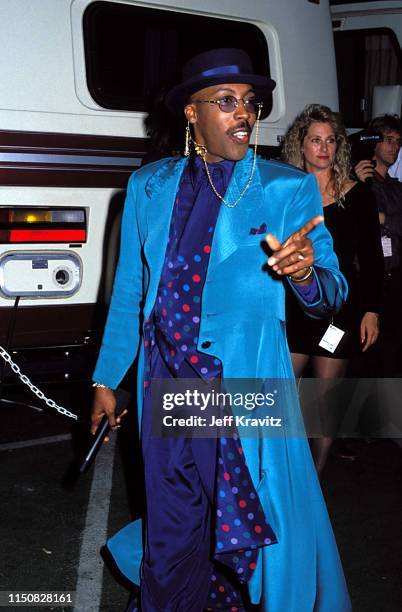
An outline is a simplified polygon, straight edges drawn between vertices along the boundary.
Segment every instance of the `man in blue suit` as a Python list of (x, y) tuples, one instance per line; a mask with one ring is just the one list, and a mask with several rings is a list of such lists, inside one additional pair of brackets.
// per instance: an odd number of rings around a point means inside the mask
[[(295, 293), (302, 308), (313, 317), (327, 316), (341, 307), (348, 291), (332, 249), (332, 241), (322, 222), (320, 197), (314, 177), (277, 162), (259, 159), (248, 146), (254, 126), (257, 140), (261, 107), (276, 84), (270, 78), (255, 74), (248, 55), (238, 49), (217, 49), (197, 55), (184, 66), (182, 82), (166, 96), (169, 109), (186, 114), (186, 156), (158, 161), (139, 170), (130, 177), (123, 219), (121, 249), (108, 319), (94, 379), (93, 429), (105, 413), (112, 427), (116, 427), (114, 392), (133, 361), (138, 356), (138, 399), (147, 502), (143, 551), (139, 556), (135, 541), (141, 534), (136, 522), (111, 539), (109, 546), (125, 574), (135, 583), (140, 579), (140, 601), (131, 604), (144, 612), (201, 612), (205, 609), (240, 611), (259, 604), (261, 610), (272, 612), (344, 612), (351, 608), (337, 550), (305, 436), (300, 435), (301, 421), (286, 340), (284, 302), (285, 288)], [(262, 426), (259, 436), (248, 437), (242, 426), (223, 437), (159, 437), (152, 434), (152, 380), (181, 378), (220, 382), (226, 391), (232, 379), (289, 380), (278, 405), (285, 428), (282, 436), (270, 437)]]

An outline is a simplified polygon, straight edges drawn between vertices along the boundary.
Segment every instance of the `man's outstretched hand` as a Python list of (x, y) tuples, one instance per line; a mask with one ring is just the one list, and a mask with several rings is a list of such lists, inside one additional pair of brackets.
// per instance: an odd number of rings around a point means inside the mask
[[(265, 239), (269, 247), (273, 252), (269, 258), (267, 264), (279, 275), (288, 276), (296, 281), (304, 277), (310, 267), (314, 265), (315, 257), (314, 250), (311, 239), (307, 237), (308, 233), (324, 220), (323, 216), (319, 215), (311, 219), (301, 228), (292, 234), (282, 243), (272, 234), (267, 234)], [(306, 285), (310, 283), (312, 279), (311, 275), (306, 281)]]

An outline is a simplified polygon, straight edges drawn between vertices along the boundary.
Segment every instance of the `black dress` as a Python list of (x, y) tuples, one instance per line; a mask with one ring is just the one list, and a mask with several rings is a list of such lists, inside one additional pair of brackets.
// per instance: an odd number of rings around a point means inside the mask
[[(372, 191), (363, 183), (359, 182), (347, 192), (342, 207), (335, 202), (324, 207), (325, 224), (332, 236), (334, 243), (334, 249), (339, 261), (339, 266), (349, 285), (349, 291), (347, 300), (341, 311), (332, 318), (316, 320), (306, 316), (299, 306), (291, 291), (287, 291), (286, 304), (287, 335), (289, 346), (291, 352), (309, 355), (348, 359), (354, 356), (360, 349), (360, 321), (365, 312), (380, 312), (383, 277), (383, 257), (377, 206)], [(334, 354), (318, 346), (320, 341), (331, 322), (345, 332)]]

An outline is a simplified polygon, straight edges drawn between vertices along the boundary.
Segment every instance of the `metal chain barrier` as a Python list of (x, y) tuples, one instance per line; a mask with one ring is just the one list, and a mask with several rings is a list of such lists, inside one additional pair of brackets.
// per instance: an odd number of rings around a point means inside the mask
[(78, 416), (70, 411), (63, 407), (58, 405), (55, 401), (51, 399), (46, 397), (44, 393), (36, 386), (32, 382), (26, 375), (22, 374), (20, 367), (15, 363), (8, 352), (0, 345), (0, 357), (7, 363), (8, 363), (12, 371), (18, 376), (22, 383), (26, 385), (34, 395), (35, 395), (41, 400), (45, 402), (48, 407), (55, 409), (61, 414), (65, 416), (73, 419), (78, 421)]

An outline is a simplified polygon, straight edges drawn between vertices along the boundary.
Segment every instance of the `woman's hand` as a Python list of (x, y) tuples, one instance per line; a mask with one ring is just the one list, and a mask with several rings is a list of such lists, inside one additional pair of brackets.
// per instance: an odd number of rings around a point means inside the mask
[[(268, 260), (268, 265), (279, 275), (285, 275), (297, 281), (305, 276), (311, 266), (313, 266), (315, 259), (314, 248), (311, 239), (306, 236), (311, 230), (323, 221), (323, 216), (316, 216), (310, 220), (301, 228), (295, 232), (282, 243), (272, 234), (267, 234), (265, 240), (273, 253)], [(313, 278), (310, 276), (305, 284), (309, 284)]]
[(370, 160), (362, 160), (358, 162), (354, 168), (354, 171), (359, 180), (362, 182), (366, 181), (368, 178), (372, 178), (375, 172), (375, 168), (374, 163)]
[(379, 314), (372, 312), (366, 312), (362, 318), (360, 326), (360, 339), (362, 346), (362, 351), (364, 352), (377, 341), (379, 334)]

